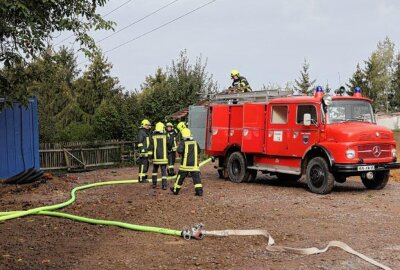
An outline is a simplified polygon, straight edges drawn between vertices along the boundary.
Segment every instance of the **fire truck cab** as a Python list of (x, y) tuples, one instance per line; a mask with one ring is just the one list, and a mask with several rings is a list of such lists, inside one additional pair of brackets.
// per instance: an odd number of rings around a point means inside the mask
[(359, 91), (352, 96), (331, 96), (325, 95), (319, 86), (314, 96), (302, 96), (278, 97), (260, 102), (246, 102), (211, 103), (208, 108), (206, 130), (206, 154), (213, 156), (218, 158), (218, 172), (221, 178), (227, 177), (233, 182), (248, 182), (255, 178), (258, 171), (266, 174), (275, 175), (280, 179), (291, 180), (298, 180), (303, 176), (311, 192), (319, 194), (326, 194), (331, 192), (335, 182), (344, 183), (349, 176), (360, 176), (362, 182), (368, 189), (382, 189), (388, 182), (390, 169), (400, 168), (396, 158), (396, 144), (392, 130), (376, 125), (376, 122), (371, 100), (363, 97)]

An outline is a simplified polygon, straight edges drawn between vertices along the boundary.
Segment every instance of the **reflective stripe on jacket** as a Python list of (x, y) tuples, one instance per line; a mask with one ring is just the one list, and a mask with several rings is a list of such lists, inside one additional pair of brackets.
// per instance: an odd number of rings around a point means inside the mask
[(155, 133), (152, 137), (150, 148), (153, 152), (153, 164), (159, 164), (163, 165), (164, 164), (168, 164), (167, 151), (171, 148), (168, 142), (167, 141), (167, 135), (165, 134), (159, 133)]
[(145, 156), (149, 154), (150, 139), (150, 135), (148, 130), (144, 128), (140, 128), (138, 134), (138, 149), (140, 154)]
[(177, 152), (182, 156), (181, 161), (181, 165), (179, 169), (185, 171), (199, 171), (199, 168), (198, 155), (200, 151), (200, 148), (196, 140), (190, 139), (188, 139), (190, 140), (182, 140), (179, 145), (178, 148)]

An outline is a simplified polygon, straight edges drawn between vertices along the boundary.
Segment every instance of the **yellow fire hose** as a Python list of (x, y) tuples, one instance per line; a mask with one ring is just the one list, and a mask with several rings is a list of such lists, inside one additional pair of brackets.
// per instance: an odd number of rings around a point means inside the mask
[[(136, 231), (151, 232), (182, 237), (187, 240), (192, 238), (197, 239), (203, 239), (205, 235), (222, 237), (235, 235), (238, 236), (246, 236), (255, 235), (267, 237), (267, 250), (271, 251), (288, 252), (305, 255), (317, 254), (325, 252), (331, 247), (339, 247), (347, 252), (357, 256), (370, 263), (385, 270), (390, 270), (392, 269), (354, 250), (345, 243), (338, 241), (333, 241), (329, 242), (328, 246), (323, 249), (319, 249), (314, 247), (310, 248), (294, 248), (282, 246), (275, 246), (274, 240), (268, 232), (264, 230), (229, 230), (205, 231), (203, 224), (194, 225), (193, 227), (182, 230), (176, 230), (164, 228), (132, 224), (118, 221), (94, 219), (60, 212), (53, 211), (67, 206), (73, 203), (76, 199), (75, 194), (78, 191), (94, 187), (109, 185), (138, 183), (138, 180), (121, 180), (115, 181), (100, 182), (76, 187), (71, 191), (71, 198), (65, 202), (48, 206), (44, 206), (22, 211), (16, 211), (0, 212), (0, 222), (7, 220), (34, 214), (60, 217), (87, 223), (99, 225), (103, 225), (116, 226)], [(210, 158), (200, 163), (199, 167), (203, 166), (214, 158)], [(176, 176), (168, 178), (171, 179), (176, 178)]]

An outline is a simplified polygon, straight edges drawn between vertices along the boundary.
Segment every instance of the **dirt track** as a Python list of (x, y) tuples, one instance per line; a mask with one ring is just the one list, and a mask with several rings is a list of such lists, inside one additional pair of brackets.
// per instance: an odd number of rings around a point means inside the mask
[[(210, 230), (229, 229), (266, 229), (271, 233), (277, 244), (295, 247), (324, 247), (331, 240), (342, 240), (356, 250), (394, 269), (400, 269), (400, 183), (394, 181), (393, 176), (384, 190), (376, 191), (366, 190), (358, 179), (351, 179), (345, 183), (336, 185), (332, 194), (322, 196), (310, 193), (304, 183), (289, 182), (283, 183), (258, 175), (258, 183), (234, 184), (228, 181), (217, 179), (216, 171), (209, 165), (204, 169), (202, 176), (205, 192), (205, 197), (195, 197), (191, 180), (187, 180), (180, 195), (176, 197), (168, 191), (150, 189), (150, 184), (122, 185), (89, 189), (78, 193), (76, 203), (61, 211), (95, 218), (117, 220), (138, 224), (178, 229), (201, 222)], [(240, 269), (378, 269), (364, 261), (335, 248), (321, 255), (303, 256), (285, 253), (266, 252), (264, 237), (241, 237), (219, 238), (207, 237), (201, 241), (187, 241), (171, 236), (131, 231), (113, 227), (91, 225), (53, 217), (31, 216), (0, 223), (0, 269)], [(66, 177), (54, 179), (36, 186), (7, 187), (0, 185), (0, 211), (24, 209), (61, 202), (68, 198), (70, 189), (76, 186), (95, 181), (129, 179), (136, 178), (136, 168), (120, 168), (73, 174)], [(397, 171), (394, 178), (398, 179)]]

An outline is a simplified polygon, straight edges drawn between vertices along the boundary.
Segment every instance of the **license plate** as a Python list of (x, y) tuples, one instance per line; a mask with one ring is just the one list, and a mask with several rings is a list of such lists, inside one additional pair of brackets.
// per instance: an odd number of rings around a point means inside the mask
[(359, 171), (371, 171), (375, 170), (375, 166), (373, 165), (369, 165), (371, 166), (358, 166), (357, 169)]

